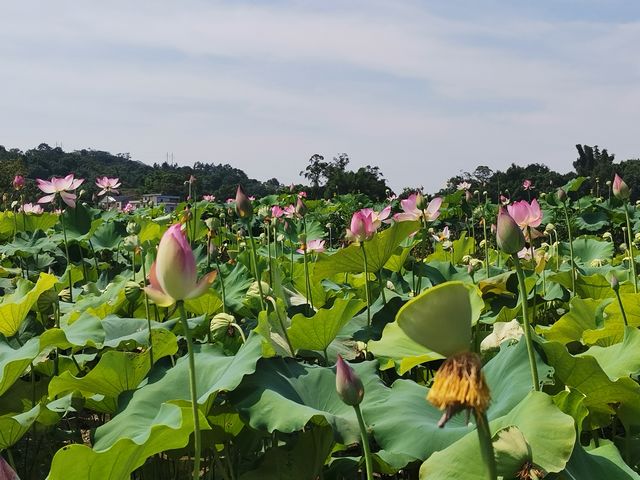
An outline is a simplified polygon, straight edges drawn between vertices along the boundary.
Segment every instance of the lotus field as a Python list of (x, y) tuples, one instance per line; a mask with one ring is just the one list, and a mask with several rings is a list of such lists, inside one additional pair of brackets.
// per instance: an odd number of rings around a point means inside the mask
[[(157, 206), (98, 209), (76, 192), (83, 180), (71, 176), (37, 181), (43, 196), (29, 199), (22, 194), (25, 180), (17, 177), (0, 214), (0, 288), (0, 478), (73, 480), (136, 479), (512, 479), (638, 479), (640, 460), (640, 301), (637, 266), (640, 250), (640, 211), (629, 199), (629, 188), (617, 175), (603, 197), (587, 194), (589, 180), (579, 176), (555, 192), (541, 192), (525, 182), (523, 200), (511, 200), (490, 192), (460, 190), (442, 197), (426, 198), (420, 193), (374, 205), (357, 193), (318, 201), (296, 190), (253, 200), (239, 186), (236, 198), (221, 201), (209, 196), (180, 204), (172, 214)], [(102, 196), (118, 191), (119, 180), (105, 177), (96, 180)]]

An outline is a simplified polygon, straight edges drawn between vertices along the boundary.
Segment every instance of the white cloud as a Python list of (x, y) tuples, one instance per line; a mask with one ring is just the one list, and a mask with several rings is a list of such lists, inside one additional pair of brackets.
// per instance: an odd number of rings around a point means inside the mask
[(82, 4), (71, 2), (12, 3), (1, 8), (5, 26), (0, 33), (0, 51), (7, 74), (0, 77), (0, 88), (9, 94), (0, 98), (2, 142), (8, 146), (30, 147), (42, 141), (62, 141), (65, 148), (91, 147), (128, 152), (147, 162), (162, 161), (167, 150), (175, 152), (177, 161), (228, 161), (259, 178), (279, 177), (284, 183), (295, 179), (310, 155), (319, 152), (329, 156), (348, 151), (355, 165), (378, 164), (394, 188), (421, 184), (436, 190), (446, 178), (484, 163), (499, 169), (511, 163), (543, 162), (563, 172), (571, 169), (575, 143), (597, 143), (616, 153), (619, 159), (638, 156), (635, 134), (640, 96), (640, 64), (635, 50), (640, 41), (640, 23), (564, 21), (493, 12), (472, 20), (441, 17), (414, 2), (311, 5), (303, 2), (238, 4), (193, 2), (117, 2)]

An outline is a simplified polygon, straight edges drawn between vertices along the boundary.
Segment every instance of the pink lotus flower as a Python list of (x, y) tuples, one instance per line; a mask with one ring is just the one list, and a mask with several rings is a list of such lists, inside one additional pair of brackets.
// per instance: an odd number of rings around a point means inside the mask
[(21, 190), (25, 185), (25, 178), (21, 175), (16, 175), (14, 178), (12, 183), (15, 190)]
[(307, 198), (307, 193), (305, 191), (301, 191), (298, 193), (298, 197)]
[(197, 269), (194, 256), (181, 224), (175, 224), (166, 231), (161, 239), (158, 249), (156, 259), (151, 267), (149, 277), (150, 285), (144, 288), (147, 294), (158, 306), (169, 306), (178, 301), (198, 297), (204, 294), (216, 277), (216, 270), (205, 275), (198, 283), (197, 278)]
[(36, 181), (40, 190), (48, 194), (38, 199), (38, 203), (48, 203), (53, 202), (57, 194), (60, 194), (60, 196), (65, 203), (72, 208), (75, 208), (76, 193), (69, 193), (75, 190), (84, 182), (84, 179), (75, 179), (73, 174), (70, 174), (63, 178), (52, 177), (51, 181), (49, 181), (38, 179)]
[(418, 203), (423, 203), (424, 201), (421, 194), (418, 198), (418, 194), (414, 193), (407, 198), (401, 201), (401, 206), (404, 212), (395, 215), (394, 218), (398, 221), (413, 221), (423, 219), (427, 221), (432, 221), (438, 218), (440, 214), (440, 207), (442, 203), (442, 197), (434, 197), (427, 206), (426, 208), (419, 208)]
[(103, 177), (98, 177), (96, 180), (96, 186), (102, 189), (98, 194), (99, 197), (108, 193), (119, 194), (119, 192), (117, 189), (121, 184), (118, 178), (110, 178), (105, 176)]
[(469, 182), (463, 181), (457, 185), (457, 190), (468, 190), (471, 188), (471, 184)]
[(130, 213), (136, 210), (136, 206), (130, 203), (127, 203), (123, 209), (121, 210), (125, 213)]
[(533, 188), (532, 183), (529, 179), (525, 179), (522, 185), (524, 190), (529, 190)]
[(271, 216), (274, 218), (278, 218), (282, 217), (285, 213), (285, 212), (281, 207), (277, 205), (273, 205), (271, 209)]
[(373, 225), (373, 221), (370, 214), (367, 214), (361, 210), (354, 213), (351, 220), (350, 227), (346, 231), (346, 239), (352, 242), (360, 242), (370, 240), (374, 235), (376, 230)]
[(24, 213), (27, 214), (36, 214), (38, 215), (44, 213), (44, 209), (39, 205), (38, 204), (26, 203), (20, 207), (19, 211)]
[(524, 230), (528, 227), (536, 227), (540, 225), (542, 218), (542, 213), (539, 205), (536, 199), (533, 199), (530, 204), (524, 200), (519, 201), (507, 206), (509, 214), (520, 227), (520, 228)]
[(294, 205), (289, 205), (283, 209), (285, 217), (288, 218), (294, 218), (296, 214), (296, 209)]
[(213, 195), (203, 195), (203, 197), (202, 197), (204, 201), (213, 202), (214, 202), (216, 197)]
[[(325, 251), (325, 240), (318, 240), (314, 239), (307, 242), (306, 247), (307, 253), (312, 252), (317, 253), (321, 253)], [(295, 251), (302, 254), (304, 253), (304, 248), (300, 248)]]

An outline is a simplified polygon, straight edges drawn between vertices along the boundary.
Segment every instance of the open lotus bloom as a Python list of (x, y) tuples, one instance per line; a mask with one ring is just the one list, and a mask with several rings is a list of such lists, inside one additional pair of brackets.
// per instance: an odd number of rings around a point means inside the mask
[(533, 228), (539, 226), (542, 220), (542, 213), (539, 205), (536, 199), (533, 199), (530, 203), (524, 200), (516, 202), (507, 206), (508, 213), (520, 227), (525, 230), (528, 226)]
[(433, 198), (425, 209), (420, 208), (418, 195), (414, 193), (407, 198), (401, 201), (401, 206), (403, 210), (403, 213), (396, 214), (394, 218), (398, 221), (412, 221), (419, 220), (423, 218), (427, 221), (432, 221), (438, 218), (440, 214), (440, 207), (442, 203), (442, 197), (437, 197)]
[(105, 177), (100, 177), (96, 179), (96, 185), (102, 190), (97, 194), (100, 196), (104, 195), (107, 193), (111, 193), (118, 194), (119, 192), (117, 189), (121, 184), (118, 178), (111, 178), (104, 176)]
[(48, 194), (38, 199), (38, 203), (48, 203), (53, 202), (57, 194), (59, 194), (63, 201), (70, 207), (75, 208), (76, 195), (71, 192), (77, 189), (84, 181), (84, 179), (75, 179), (73, 174), (70, 174), (63, 178), (52, 177), (51, 181), (40, 179), (36, 179), (38, 188), (45, 193)]
[[(325, 251), (325, 240), (314, 239), (306, 242), (306, 249), (308, 253), (314, 252), (317, 253), (321, 253)], [(302, 248), (295, 250), (299, 253), (304, 254), (304, 249)]]
[(145, 287), (145, 291), (151, 300), (160, 306), (169, 306), (178, 301), (198, 297), (204, 294), (215, 279), (217, 271), (209, 272), (198, 283), (197, 278), (197, 269), (194, 256), (181, 224), (174, 224), (164, 234), (159, 245), (155, 262), (152, 264), (149, 276), (150, 285)]
[(26, 214), (40, 214), (44, 213), (44, 209), (39, 205), (30, 203), (26, 203), (20, 207), (20, 212), (22, 212)]

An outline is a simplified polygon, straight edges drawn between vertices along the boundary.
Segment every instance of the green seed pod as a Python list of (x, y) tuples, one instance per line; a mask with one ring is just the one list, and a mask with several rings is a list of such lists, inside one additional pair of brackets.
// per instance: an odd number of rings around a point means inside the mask
[(138, 283), (131, 281), (126, 282), (124, 289), (125, 296), (130, 303), (135, 303), (141, 295), (142, 291), (141, 287)]

